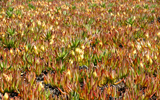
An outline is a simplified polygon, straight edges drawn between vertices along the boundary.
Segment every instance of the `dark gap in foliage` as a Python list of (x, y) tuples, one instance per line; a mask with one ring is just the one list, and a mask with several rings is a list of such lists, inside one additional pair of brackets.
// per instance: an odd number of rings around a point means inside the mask
[(123, 45), (121, 44), (118, 46), (121, 48), (123, 48)]
[(157, 77), (157, 73), (156, 69), (153, 73), (153, 76), (156, 77)]
[(79, 70), (86, 69), (87, 69), (89, 68), (85, 65), (81, 66), (79, 66)]
[(21, 73), (21, 77), (25, 76), (26, 75), (26, 71), (22, 71)]
[(43, 58), (41, 58), (39, 59), (44, 60), (44, 57), (41, 57)]
[(36, 81), (44, 81), (44, 76), (45, 75), (41, 74), (40, 75), (36, 77)]
[(55, 88), (51, 90), (53, 90), (52, 98), (53, 97), (56, 95), (57, 96), (61, 95), (61, 92), (57, 89), (59, 88)]
[(157, 100), (157, 96), (155, 94), (150, 98), (148, 99), (150, 100)]
[(145, 89), (147, 89), (147, 87), (143, 86), (141, 86), (140, 89), (143, 93), (144, 95), (145, 93)]
[(160, 24), (160, 17), (158, 17), (157, 20)]
[(80, 83), (80, 87), (83, 88), (84, 84), (84, 82), (78, 82)]
[(51, 84), (45, 84), (45, 86), (44, 86), (46, 90), (49, 89), (52, 95), (52, 97), (58, 96), (57, 97), (60, 95), (61, 95), (61, 93), (57, 87), (51, 86)]
[(0, 60), (3, 60), (3, 58), (4, 57), (0, 56)]
[(41, 74), (36, 76), (36, 81), (40, 82), (38, 81), (44, 81), (44, 75), (47, 75), (49, 73), (54, 74), (56, 72), (52, 70), (43, 70)]
[(154, 20), (151, 20), (150, 24), (153, 24), (154, 22)]
[(106, 98), (108, 100), (115, 100), (117, 99), (111, 96), (112, 95), (107, 95)]
[[(115, 85), (115, 84), (110, 85), (110, 87), (116, 88), (117, 91), (118, 89), (119, 94), (118, 98), (114, 97), (113, 97), (109, 95), (106, 96), (107, 100), (121, 100), (123, 96), (123, 94), (124, 94), (126, 90), (126, 86), (124, 82), (122, 82), (120, 83)], [(106, 87), (108, 87), (108, 84), (105, 85), (101, 87), (98, 88), (101, 90), (101, 94), (103, 92)]]
[(41, 72), (46, 75), (48, 74), (48, 71), (44, 70)]
[(11, 92), (9, 96), (12, 98), (13, 97), (18, 96), (18, 93), (16, 92)]

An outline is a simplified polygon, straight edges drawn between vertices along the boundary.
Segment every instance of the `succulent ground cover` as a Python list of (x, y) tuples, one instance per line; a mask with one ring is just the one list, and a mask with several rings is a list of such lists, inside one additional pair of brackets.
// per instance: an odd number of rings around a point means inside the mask
[(160, 27), (160, 0), (72, 0), (14, 0), (0, 0), (0, 99), (8, 100), (9, 99), (13, 100), (14, 99), (18, 100), (22, 99), (37, 100), (65, 99), (72, 100), (116, 100), (133, 100), (160, 100)]

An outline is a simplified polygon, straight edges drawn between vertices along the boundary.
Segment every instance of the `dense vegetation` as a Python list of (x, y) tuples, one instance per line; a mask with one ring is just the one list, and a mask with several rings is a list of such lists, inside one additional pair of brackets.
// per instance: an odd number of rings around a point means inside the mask
[(37, 100), (66, 99), (73, 100), (113, 100), (117, 99), (124, 100), (149, 100), (147, 99), (153, 100), (160, 99), (160, 20), (160, 0), (79, 0), (32, 0), (0, 0), (0, 98), (6, 100), (10, 99)]

